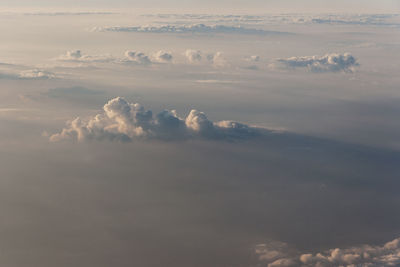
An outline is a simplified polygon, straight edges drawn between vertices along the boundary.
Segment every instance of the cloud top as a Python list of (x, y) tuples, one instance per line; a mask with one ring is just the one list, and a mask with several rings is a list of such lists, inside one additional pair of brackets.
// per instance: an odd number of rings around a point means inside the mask
[(103, 107), (103, 112), (96, 115), (85, 121), (79, 117), (67, 123), (67, 126), (59, 133), (55, 134), (50, 137), (50, 141), (73, 140), (81, 141), (90, 140), (131, 141), (137, 138), (172, 140), (179, 140), (191, 138), (216, 139), (224, 139), (229, 140), (250, 138), (260, 135), (261, 129), (232, 121), (226, 121), (214, 122), (210, 121), (204, 113), (193, 109), (185, 119), (179, 117), (175, 110), (165, 110), (154, 116), (152, 110), (147, 110), (141, 105), (137, 103), (130, 103), (122, 97), (117, 97), (107, 102)]

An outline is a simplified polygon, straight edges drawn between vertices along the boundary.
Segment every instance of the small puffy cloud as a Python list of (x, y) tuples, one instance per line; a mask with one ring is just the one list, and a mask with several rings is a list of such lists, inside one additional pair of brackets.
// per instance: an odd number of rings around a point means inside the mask
[(165, 110), (154, 116), (152, 111), (146, 110), (139, 104), (130, 103), (121, 97), (117, 97), (105, 104), (102, 112), (92, 117), (85, 121), (80, 118), (77, 118), (67, 123), (67, 126), (59, 133), (55, 134), (50, 137), (50, 141), (73, 140), (83, 141), (86, 140), (107, 140), (130, 141), (136, 138), (152, 138), (168, 140), (178, 140), (190, 138), (221, 139), (233, 140), (254, 137), (260, 135), (261, 129), (245, 125), (237, 122), (229, 121), (214, 122), (210, 121), (204, 113), (192, 109), (186, 118), (179, 117), (175, 110)]
[(208, 55), (209, 62), (210, 61), (213, 65), (213, 66), (218, 68), (219, 67), (224, 67), (228, 65), (227, 60), (226, 60), (221, 52), (217, 52), (214, 54)]
[(56, 76), (54, 73), (42, 70), (36, 69), (32, 70), (28, 70), (24, 71), (19, 74), (19, 78), (24, 79), (49, 79), (56, 78)]
[(129, 50), (125, 52), (125, 57), (122, 61), (124, 62), (133, 63), (140, 65), (148, 65), (152, 63), (149, 57), (142, 52), (141, 52)]
[(310, 267), (314, 266), (323, 267), (335, 267), (344, 266), (348, 267), (363, 266), (373, 267), (390, 266), (400, 266), (400, 237), (381, 246), (364, 245), (355, 247), (341, 249), (337, 248), (315, 253), (316, 254), (306, 253), (302, 254), (297, 251), (291, 250), (285, 243), (273, 242), (269, 244), (260, 244), (255, 247), (255, 253), (258, 257), (259, 261), (269, 267), (278, 266), (299, 266)]
[(293, 57), (285, 59), (277, 59), (275, 64), (272, 65), (275, 67), (294, 68), (301, 68), (306, 69), (313, 72), (352, 72), (355, 67), (359, 65), (355, 57), (348, 53), (340, 54), (327, 54), (323, 56), (313, 56), (297, 57)]
[(173, 58), (172, 54), (169, 52), (163, 51), (161, 50), (157, 52), (153, 55), (155, 61), (157, 62), (164, 63), (171, 62)]
[(247, 60), (245, 61), (252, 62), (259, 62), (261, 58), (259, 57), (261, 56), (256, 55), (252, 55), (250, 56), (249, 56), (245, 58)]
[(198, 50), (189, 49), (185, 51), (185, 55), (187, 59), (190, 63), (200, 62), (202, 59), (202, 52), (199, 50)]
[(212, 53), (204, 55), (202, 51), (198, 50), (189, 49), (185, 51), (185, 55), (189, 63), (198, 63), (202, 61), (204, 58), (209, 63), (210, 63), (215, 67), (225, 67), (229, 64), (221, 52)]

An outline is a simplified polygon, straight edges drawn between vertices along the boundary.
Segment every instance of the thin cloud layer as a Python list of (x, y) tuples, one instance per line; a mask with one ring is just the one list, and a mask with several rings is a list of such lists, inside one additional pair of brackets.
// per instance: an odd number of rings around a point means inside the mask
[(281, 266), (279, 267), (297, 266), (312, 267), (310, 266), (327, 267), (336, 267), (343, 266), (350, 267), (361, 266), (370, 267), (393, 266), (399, 266), (400, 262), (400, 237), (381, 246), (377, 246), (365, 245), (343, 249), (337, 248), (313, 254), (302, 254), (290, 249), (287, 244), (279, 242), (272, 242), (268, 244), (261, 244), (256, 246), (255, 253), (261, 263), (268, 267)]
[(396, 27), (400, 25), (396, 19), (400, 16), (397, 14), (282, 14), (260, 15), (237, 15), (233, 14), (229, 15), (203, 14), (159, 14), (155, 15), (145, 15), (149, 18), (165, 19), (178, 23), (186, 22), (187, 24), (195, 22), (199, 24), (204, 23), (212, 23), (219, 24), (236, 23), (253, 25), (258, 24), (258, 25), (297, 24), (314, 24), (337, 25), (349, 25), (372, 26), (377, 26)]
[(55, 134), (50, 137), (50, 141), (73, 140), (83, 141), (90, 140), (131, 141), (136, 138), (152, 138), (170, 140), (178, 140), (190, 138), (221, 139), (243, 139), (257, 136), (261, 133), (261, 129), (253, 127), (233, 121), (226, 121), (214, 122), (210, 121), (204, 113), (196, 110), (191, 110), (188, 116), (184, 119), (179, 117), (175, 110), (165, 110), (154, 116), (152, 110), (146, 110), (138, 103), (135, 104), (127, 102), (123, 97), (117, 97), (105, 104), (103, 108), (103, 112), (96, 115), (85, 121), (78, 117), (72, 121), (68, 122), (66, 127), (59, 133)]
[(277, 59), (277, 65), (273, 65), (275, 66), (287, 68), (299, 68), (306, 69), (313, 72), (350, 72), (354, 71), (354, 68), (359, 65), (355, 57), (348, 53), (340, 54), (327, 54), (323, 56), (315, 56), (293, 57), (285, 59)]
[(130, 32), (153, 33), (215, 33), (238, 34), (259, 35), (282, 34), (287, 34), (287, 33), (275, 31), (268, 31), (259, 29), (251, 28), (245, 28), (240, 26), (214, 25), (197, 24), (179, 25), (169, 25), (153, 26), (125, 26), (103, 27), (96, 27), (92, 29), (92, 31), (111, 32)]

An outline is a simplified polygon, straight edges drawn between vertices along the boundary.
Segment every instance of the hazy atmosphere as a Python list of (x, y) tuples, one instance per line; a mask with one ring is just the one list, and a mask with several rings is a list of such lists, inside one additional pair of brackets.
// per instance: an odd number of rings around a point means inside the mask
[(0, 6), (0, 167), (0, 267), (128, 267), (271, 267), (278, 266), (363, 267), (400, 266), (400, 76), (400, 2), (396, 0), (370, 1), (349, 0), (251, 1), (106, 0), (54, 1), (2, 0)]

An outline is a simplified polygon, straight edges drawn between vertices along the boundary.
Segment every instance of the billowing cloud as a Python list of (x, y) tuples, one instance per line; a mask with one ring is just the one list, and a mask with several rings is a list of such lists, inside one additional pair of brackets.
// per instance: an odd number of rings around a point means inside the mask
[(155, 61), (157, 62), (164, 63), (171, 62), (173, 58), (172, 53), (161, 50), (157, 52), (153, 55)]
[(238, 139), (254, 137), (260, 134), (261, 129), (249, 126), (233, 121), (226, 121), (214, 122), (210, 121), (204, 113), (196, 110), (191, 110), (188, 116), (184, 119), (178, 116), (175, 110), (165, 110), (154, 116), (152, 111), (146, 110), (139, 104), (128, 103), (123, 97), (117, 97), (105, 104), (103, 108), (103, 112), (92, 117), (85, 121), (80, 118), (77, 118), (67, 123), (67, 127), (60, 132), (49, 137), (51, 141), (69, 140), (68, 139), (81, 141), (94, 139), (97, 140), (107, 140), (130, 141), (136, 138), (153, 138), (171, 140), (176, 140), (190, 138), (223, 139)]
[(257, 245), (255, 249), (255, 253), (258, 257), (259, 261), (269, 267), (278, 266), (300, 266), (309, 267), (313, 266), (324, 267), (334, 267), (345, 266), (350, 267), (361, 266), (370, 267), (393, 266), (400, 266), (400, 237), (381, 246), (377, 246), (365, 245), (343, 249), (337, 248), (311, 254), (302, 254), (289, 248), (287, 244), (279, 242), (273, 242), (266, 244)]
[(313, 72), (352, 72), (355, 67), (359, 65), (355, 57), (348, 53), (340, 54), (327, 54), (323, 56), (315, 56), (293, 57), (285, 59), (277, 59), (277, 67), (296, 68), (303, 68)]
[(168, 25), (142, 26), (125, 26), (103, 27), (96, 27), (91, 30), (94, 31), (100, 31), (123, 32), (130, 32), (153, 33), (216, 33), (239, 34), (263, 35), (276, 34), (284, 34), (283, 32), (273, 31), (268, 31), (259, 29), (251, 28), (246, 28), (239, 26), (216, 25), (194, 24), (182, 25), (178, 25), (166, 24)]

